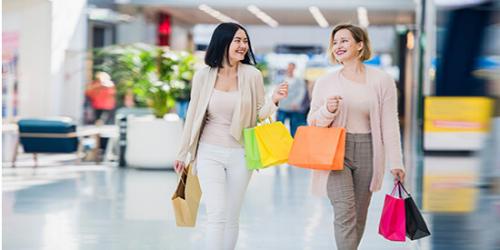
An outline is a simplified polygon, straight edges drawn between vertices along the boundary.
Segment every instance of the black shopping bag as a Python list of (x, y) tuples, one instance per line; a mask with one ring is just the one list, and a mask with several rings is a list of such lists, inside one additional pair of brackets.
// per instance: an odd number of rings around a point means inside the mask
[(429, 231), (425, 221), (422, 216), (420, 211), (411, 196), (406, 190), (402, 184), (400, 186), (408, 196), (405, 200), (406, 220), (406, 236), (412, 240), (420, 239), (431, 235), (430, 231)]

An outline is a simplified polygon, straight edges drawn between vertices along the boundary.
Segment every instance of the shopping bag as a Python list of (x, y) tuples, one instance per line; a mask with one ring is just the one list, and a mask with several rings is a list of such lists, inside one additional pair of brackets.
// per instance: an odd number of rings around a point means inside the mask
[[(405, 204), (405, 200), (401, 196), (401, 190), (399, 184), (396, 184), (391, 194), (387, 194), (385, 198), (383, 209), (379, 225), (379, 234), (385, 238), (392, 241), (405, 241), (406, 231), (406, 223)], [(399, 197), (394, 196), (394, 192), (397, 188), (399, 192)]]
[(196, 223), (197, 214), (202, 193), (197, 176), (192, 174), (192, 168), (189, 164), (182, 172), (175, 192), (172, 197), (172, 203), (175, 215), (176, 221), (177, 226), (182, 227), (194, 227)]
[(288, 129), (280, 122), (273, 122), (271, 123), (262, 125), (255, 127), (255, 134), (257, 139), (258, 147), (260, 155), (260, 159), (263, 167), (267, 167), (281, 164), (287, 162), (291, 148), (293, 143), (293, 139)]
[(411, 196), (405, 189), (403, 184), (399, 183), (400, 186), (406, 194), (408, 198), (405, 198), (405, 202), (406, 224), (406, 236), (412, 240), (417, 240), (429, 236), (431, 234), (421, 213)]
[(312, 126), (300, 126), (297, 130), (289, 157), (288, 164), (299, 167), (320, 170), (342, 170), (344, 166), (345, 142), (345, 128), (335, 127), (327, 128)]
[(253, 170), (263, 168), (262, 162), (261, 161), (259, 149), (257, 139), (255, 133), (255, 128), (248, 128), (243, 130), (245, 155), (246, 165), (248, 169)]

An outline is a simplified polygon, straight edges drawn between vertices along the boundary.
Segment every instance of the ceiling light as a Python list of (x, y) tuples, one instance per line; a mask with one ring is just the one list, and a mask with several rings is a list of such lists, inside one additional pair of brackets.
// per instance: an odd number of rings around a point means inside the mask
[(263, 22), (272, 27), (276, 27), (279, 25), (277, 21), (258, 8), (258, 7), (254, 5), (251, 5), (247, 7), (248, 10)]
[(239, 23), (239, 22), (231, 18), (212, 8), (205, 4), (201, 4), (198, 8), (216, 19), (221, 22), (230, 22)]
[(368, 18), (367, 9), (364, 7), (358, 7), (357, 9), (358, 19), (359, 25), (365, 28), (367, 28), (369, 26), (369, 22)]
[(98, 21), (102, 21), (114, 23), (125, 22), (129, 22), (133, 20), (133, 17), (129, 15), (123, 14), (121, 14), (113, 10), (105, 8), (98, 8), (94, 6), (89, 6), (87, 9), (88, 18), (91, 20)]
[(329, 25), (327, 21), (320, 11), (318, 7), (312, 6), (313, 7), (309, 7), (309, 10), (320, 27), (324, 28), (329, 27)]

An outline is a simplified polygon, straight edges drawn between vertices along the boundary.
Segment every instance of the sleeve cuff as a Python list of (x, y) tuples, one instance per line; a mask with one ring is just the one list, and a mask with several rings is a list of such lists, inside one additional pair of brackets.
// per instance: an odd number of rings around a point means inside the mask
[(404, 170), (402, 171), (406, 172), (405, 169), (405, 168), (402, 161), (398, 161), (394, 162), (390, 162), (390, 170), (397, 169)]
[(274, 103), (271, 97), (267, 97), (266, 100), (267, 105), (269, 105), (269, 114), (267, 115), (270, 115), (274, 113), (278, 110), (279, 107)]

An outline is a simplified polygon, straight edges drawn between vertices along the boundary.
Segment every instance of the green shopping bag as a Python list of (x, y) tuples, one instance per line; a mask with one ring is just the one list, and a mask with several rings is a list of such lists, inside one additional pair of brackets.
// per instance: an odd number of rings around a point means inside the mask
[(247, 128), (243, 130), (244, 141), (245, 157), (247, 168), (251, 170), (259, 169), (263, 168), (263, 166), (261, 160), (260, 155), (257, 138), (255, 134), (255, 128)]

